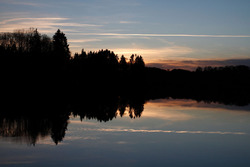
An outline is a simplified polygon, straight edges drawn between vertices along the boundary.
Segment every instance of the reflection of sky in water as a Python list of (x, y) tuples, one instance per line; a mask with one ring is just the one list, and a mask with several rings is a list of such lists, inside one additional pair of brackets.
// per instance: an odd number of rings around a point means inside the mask
[(237, 107), (231, 108), (216, 104), (209, 105), (202, 103), (196, 104), (196, 102), (187, 100), (155, 100), (147, 103), (143, 112), (141, 118), (131, 119), (127, 114), (122, 117), (118, 116), (113, 120), (105, 123), (94, 120), (84, 120), (81, 122), (78, 117), (71, 119), (63, 142), (55, 146), (49, 137), (39, 141), (35, 147), (29, 147), (11, 142), (7, 139), (0, 138), (0, 144), (1, 148), (0, 153), (0, 166), (8, 165), (19, 166), (84, 166), (169, 166), (250, 166), (250, 117), (249, 106), (245, 107)]

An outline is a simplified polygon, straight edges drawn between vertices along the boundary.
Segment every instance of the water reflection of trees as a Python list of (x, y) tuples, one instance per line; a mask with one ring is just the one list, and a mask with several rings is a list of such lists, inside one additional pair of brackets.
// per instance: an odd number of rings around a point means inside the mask
[[(115, 118), (119, 115), (122, 117), (124, 116), (126, 110), (128, 110), (129, 116), (131, 118), (135, 118), (140, 117), (142, 113), (144, 108), (145, 100), (142, 98), (133, 97), (109, 96), (104, 96), (106, 97), (98, 98), (90, 98), (75, 102), (71, 105), (72, 113), (75, 116), (80, 116), (80, 120), (87, 119), (95, 119), (101, 122), (104, 121), (104, 122), (109, 121)], [(101, 99), (98, 101), (94, 99), (96, 99)]]
[[(75, 96), (79, 98), (72, 98), (65, 101), (63, 96), (60, 95), (43, 98), (48, 100), (37, 100), (34, 96), (21, 100), (16, 101), (14, 100), (7, 102), (3, 100), (2, 101), (0, 116), (0, 136), (7, 137), (17, 140), (15, 141), (22, 140), (32, 145), (36, 144), (40, 138), (44, 138), (50, 136), (54, 143), (57, 144), (61, 142), (65, 136), (70, 116), (79, 116), (81, 120), (88, 119), (93, 119), (102, 122), (112, 121), (114, 118), (128, 116), (132, 119), (141, 117), (144, 109), (144, 105), (148, 100), (153, 99), (148, 96), (139, 94), (132, 94), (116, 95), (103, 92), (100, 94), (83, 94), (80, 99), (79, 96)], [(202, 101), (206, 103), (215, 102), (220, 102), (210, 96), (210, 100), (199, 96), (201, 98), (193, 97), (186, 99), (194, 99), (196, 98), (197, 102)], [(228, 98), (228, 101), (221, 101), (225, 103), (237, 105), (238, 103), (233, 100), (235, 99)], [(176, 94), (175, 98), (184, 98), (186, 97)]]
[(9, 139), (15, 139), (18, 143), (23, 141), (28, 143), (27, 144), (35, 145), (40, 138), (44, 138), (50, 135), (55, 144), (57, 144), (62, 141), (65, 135), (65, 132), (67, 128), (70, 113), (66, 110), (61, 107), (56, 107), (52, 105), (40, 103), (32, 104), (26, 104), (26, 105), (18, 103), (14, 103), (12, 107), (7, 108), (3, 109), (0, 113), (0, 135), (3, 137), (9, 137)]
[(67, 122), (67, 117), (62, 118), (62, 117), (55, 118), (57, 117), (37, 118), (29, 116), (27, 117), (14, 117), (16, 118), (5, 117), (0, 119), (0, 124), (1, 130), (0, 132), (1, 136), (6, 137), (10, 137), (15, 138), (16, 136), (16, 140), (24, 141), (28, 143), (28, 144), (35, 145), (37, 141), (41, 138), (44, 138), (50, 135), (54, 142), (55, 143), (57, 144), (62, 141), (65, 135), (65, 131), (67, 128), (68, 123)]
[(86, 119), (94, 119), (98, 121), (103, 122), (109, 121), (119, 116), (123, 117), (127, 110), (130, 118), (135, 118), (140, 117), (143, 111), (144, 107), (145, 100), (138, 98), (133, 98), (114, 96), (96, 97), (92, 97), (86, 96), (86, 97), (76, 100), (69, 104), (62, 103), (42, 102), (37, 103), (33, 102), (25, 105), (20, 103), (16, 104), (12, 104), (12, 107), (4, 109), (0, 112), (0, 135), (3, 137), (8, 137), (18, 142), (22, 142), (23, 141), (30, 145), (34, 145), (42, 138), (50, 136), (54, 143), (57, 144), (61, 142), (65, 136), (67, 128), (70, 115), (79, 116), (81, 120)]

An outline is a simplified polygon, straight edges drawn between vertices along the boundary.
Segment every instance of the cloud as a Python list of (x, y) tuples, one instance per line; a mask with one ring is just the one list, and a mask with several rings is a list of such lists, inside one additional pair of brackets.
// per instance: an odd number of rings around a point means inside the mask
[(103, 41), (100, 39), (70, 39), (69, 42), (72, 43), (81, 43), (94, 42)]
[[(72, 53), (78, 52), (79, 50), (83, 49), (82, 46), (83, 45), (75, 45), (74, 44), (70, 45), (70, 48), (73, 48), (73, 52)], [(71, 51), (72, 51), (72, 50), (71, 49)]]
[(88, 27), (99, 27), (102, 25), (90, 24), (86, 24), (71, 22), (69, 18), (57, 17), (41, 17), (35, 18), (29, 17), (26, 17), (22, 18), (14, 18), (2, 20), (0, 23), (0, 32), (10, 32), (18, 28), (19, 29), (26, 29), (30, 27), (34, 27), (39, 29), (39, 32), (46, 33), (51, 33), (55, 31), (57, 29), (61, 27), (63, 27), (63, 31), (68, 31), (73, 32), (77, 30), (73, 29), (69, 29), (69, 27), (85, 28)]
[(95, 38), (91, 39), (70, 39), (68, 40), (72, 53), (76, 53), (80, 51), (79, 50), (83, 49), (83, 45), (80, 44), (84, 43), (85, 47), (87, 42), (88, 43), (99, 42), (103, 40), (99, 39), (95, 39), (97, 38), (93, 39)]
[(250, 59), (225, 59), (223, 60), (190, 60), (186, 61), (170, 60), (159, 60), (158, 62), (152, 63), (147, 63), (146, 65), (150, 67), (155, 67), (163, 69), (178, 69), (195, 70), (198, 66), (202, 67), (209, 66), (215, 67), (224, 66), (228, 66), (243, 65), (250, 66)]
[(49, 17), (44, 17), (46, 18), (14, 18), (1, 21), (0, 24), (6, 24), (10, 22), (14, 22), (23, 20), (38, 21), (57, 21), (68, 20), (68, 18), (55, 18), (51, 17), (53, 18)]
[(134, 34), (112, 33), (79, 33), (82, 35), (86, 35), (103, 36), (120, 36), (141, 37), (197, 37), (219, 38), (250, 38), (250, 35), (204, 35), (188, 34), (145, 34)]
[(5, 0), (3, 1), (2, 2), (2, 3), (6, 3), (14, 5), (21, 5), (28, 6), (37, 7), (44, 6), (44, 4), (37, 3), (24, 1), (20, 1), (8, 0), (9, 1)]
[(140, 22), (130, 21), (120, 21), (120, 24), (135, 24)]

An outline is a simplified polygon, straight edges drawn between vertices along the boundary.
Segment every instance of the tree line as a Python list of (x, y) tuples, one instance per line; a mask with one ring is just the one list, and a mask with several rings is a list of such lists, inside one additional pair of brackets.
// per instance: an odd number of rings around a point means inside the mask
[[(126, 70), (129, 68), (141, 68), (146, 67), (142, 57), (138, 55), (134, 54), (130, 57), (129, 61), (127, 62), (126, 58), (122, 55), (120, 59), (115, 53), (107, 49), (96, 52), (91, 51), (87, 54), (84, 50), (79, 54), (76, 52), (72, 58), (66, 36), (59, 28), (55, 33), (52, 38), (44, 34), (40, 34), (37, 29), (31, 28), (27, 30), (16, 30), (12, 33), (0, 33), (0, 53), (2, 62), (14, 61), (18, 59), (20, 65), (21, 64), (27, 62), (27, 58), (28, 59), (32, 60), (34, 64), (43, 63), (42, 65), (45, 66), (50, 63), (53, 63), (53, 66), (69, 67), (76, 66), (77, 70), (79, 70), (81, 66), (88, 66), (88, 68), (109, 68)], [(20, 61), (21, 60), (25, 60), (24, 62)], [(36, 62), (35, 60), (40, 60)]]
[(112, 93), (116, 96), (131, 96), (139, 94), (147, 99), (167, 97), (184, 98), (189, 98), (210, 101), (220, 101), (224, 103), (230, 98), (229, 103), (236, 100), (238, 104), (246, 104), (250, 102), (249, 94), (250, 92), (250, 68), (245, 66), (207, 67), (203, 68), (199, 67), (194, 71), (189, 71), (181, 69), (168, 70), (146, 67), (142, 56), (133, 54), (127, 60), (123, 55), (120, 57), (113, 52), (107, 49), (87, 52), (83, 50), (79, 53), (75, 53), (72, 57), (66, 35), (58, 29), (55, 33), (52, 38), (44, 34), (40, 34), (37, 29), (31, 28), (27, 30), (17, 30), (12, 33), (0, 33), (0, 69), (3, 82), (1, 86), (3, 90), (2, 96), (6, 99), (22, 99), (25, 94), (34, 97), (43, 95), (56, 98), (67, 101), (68, 97), (96, 94), (108, 94)]

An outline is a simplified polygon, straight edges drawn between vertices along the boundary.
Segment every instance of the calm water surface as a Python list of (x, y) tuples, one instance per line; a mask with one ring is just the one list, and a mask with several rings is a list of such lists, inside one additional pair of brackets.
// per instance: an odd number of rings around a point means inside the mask
[[(239, 107), (235, 106), (227, 106), (219, 104), (210, 104), (200, 103), (190, 100), (180, 100), (164, 99), (162, 100), (153, 100), (146, 103), (140, 117), (133, 117), (127, 109), (124, 115), (121, 117), (118, 111), (116, 118), (106, 122), (101, 122), (94, 119), (89, 120), (85, 118), (81, 121), (79, 116), (71, 116), (66, 126), (67, 128), (63, 141), (56, 145), (50, 135), (43, 135), (37, 140), (35, 145), (30, 144), (29, 138), (24, 135), (19, 136), (13, 134), (12, 137), (3, 134), (0, 138), (0, 166), (92, 166), (169, 166), (173, 167), (178, 166), (205, 166), (250, 167), (250, 106)], [(4, 126), (3, 133), (11, 133), (9, 129)]]

